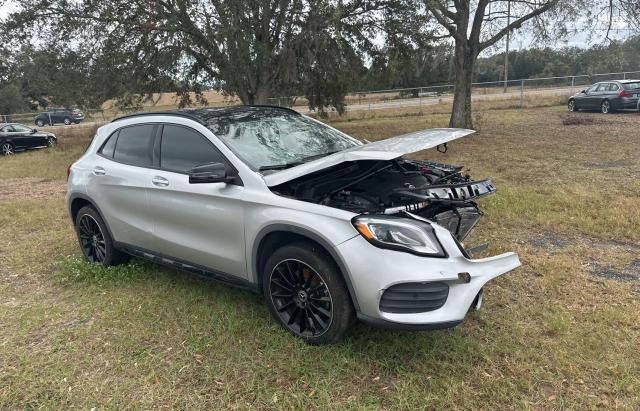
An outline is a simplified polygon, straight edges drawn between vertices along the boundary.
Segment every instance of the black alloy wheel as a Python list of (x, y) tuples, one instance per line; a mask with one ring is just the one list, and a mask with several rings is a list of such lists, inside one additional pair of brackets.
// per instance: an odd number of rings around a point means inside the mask
[(78, 221), (78, 235), (81, 247), (87, 261), (94, 263), (103, 263), (107, 256), (107, 250), (104, 235), (97, 221), (90, 214), (83, 214)]
[(77, 214), (75, 227), (80, 246), (86, 261), (103, 265), (104, 266), (110, 266), (125, 263), (130, 260), (130, 256), (116, 248), (105, 223), (101, 216), (94, 207), (88, 205), (81, 208)]
[(294, 333), (303, 337), (319, 337), (329, 329), (333, 318), (333, 307), (331, 294), (322, 276), (304, 262), (293, 259), (288, 259), (280, 262), (273, 270), (270, 277), (270, 297), (280, 318)]
[(343, 337), (355, 319), (355, 312), (348, 289), (341, 271), (333, 259), (323, 248), (312, 242), (302, 241), (285, 245), (275, 250), (267, 260), (263, 269), (263, 290), (265, 300), (273, 317), (286, 329), (309, 344), (322, 344), (335, 343)]
[(53, 137), (48, 137), (47, 140), (47, 146), (50, 147), (54, 147), (57, 143), (56, 139)]

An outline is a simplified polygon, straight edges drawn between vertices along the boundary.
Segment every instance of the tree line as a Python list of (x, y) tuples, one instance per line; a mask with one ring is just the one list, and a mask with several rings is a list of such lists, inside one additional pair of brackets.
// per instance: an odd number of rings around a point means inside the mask
[[(18, 9), (0, 23), (0, 44), (4, 44), (0, 66), (0, 112), (17, 111), (49, 104), (96, 107), (109, 98), (117, 98), (122, 107), (135, 106), (146, 92), (177, 91), (182, 106), (202, 101), (201, 90), (214, 88), (238, 97), (244, 104), (265, 104), (271, 97), (301, 95), (307, 98), (310, 107), (322, 113), (329, 108), (344, 110), (344, 96), (351, 91), (455, 83), (451, 127), (471, 127), (470, 82), (500, 79), (504, 56), (482, 57), (499, 47), (505, 36), (525, 26), (529, 34), (542, 41), (565, 36), (577, 29), (572, 24), (578, 17), (595, 18), (591, 10), (610, 11), (609, 23), (620, 16), (636, 28), (640, 5), (636, 0), (222, 0), (83, 0), (70, 7), (67, 0), (21, 0)], [(638, 39), (634, 38), (621, 43), (611, 42), (585, 50), (573, 48), (524, 50), (510, 53), (509, 78), (605, 71), (637, 64)]]

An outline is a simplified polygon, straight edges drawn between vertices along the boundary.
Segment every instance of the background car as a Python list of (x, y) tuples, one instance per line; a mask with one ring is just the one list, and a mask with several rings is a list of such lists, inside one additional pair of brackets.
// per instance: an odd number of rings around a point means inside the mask
[(570, 111), (587, 110), (598, 110), (606, 114), (618, 110), (632, 109), (637, 110), (640, 93), (640, 80), (611, 80), (597, 83), (584, 90), (570, 97), (568, 101), (568, 108)]
[(57, 139), (54, 134), (50, 133), (42, 132), (36, 130), (19, 123), (0, 123), (0, 154), (6, 156), (11, 155), (18, 151), (41, 147), (51, 147), (57, 145)]
[(84, 114), (78, 109), (73, 109), (57, 108), (46, 112), (38, 114), (33, 121), (37, 126), (42, 127), (45, 125), (50, 125), (62, 123), (66, 125), (69, 125), (73, 123), (78, 124), (84, 119)]

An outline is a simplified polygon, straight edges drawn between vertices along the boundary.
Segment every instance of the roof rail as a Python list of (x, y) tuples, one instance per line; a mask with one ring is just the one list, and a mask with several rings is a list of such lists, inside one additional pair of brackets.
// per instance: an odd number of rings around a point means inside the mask
[(266, 108), (279, 109), (300, 115), (301, 114), (297, 111), (291, 108), (282, 106), (272, 105), (264, 105), (258, 104), (256, 105), (246, 105), (244, 106), (249, 107)]
[(168, 115), (188, 118), (196, 121), (201, 124), (206, 125), (202, 120), (195, 116), (187, 112), (175, 110), (173, 111), (169, 111), (147, 112), (141, 112), (130, 114), (115, 118), (110, 122), (115, 122), (121, 120), (136, 117), (146, 116), (161, 115)]

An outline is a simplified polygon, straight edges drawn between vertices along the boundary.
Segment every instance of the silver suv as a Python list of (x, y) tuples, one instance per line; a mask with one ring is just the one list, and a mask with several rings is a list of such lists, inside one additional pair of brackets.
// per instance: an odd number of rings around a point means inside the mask
[(334, 342), (340, 339), (355, 318), (377, 326), (417, 330), (451, 327), (461, 322), (469, 310), (480, 307), (484, 283), (520, 265), (516, 253), (474, 260), (461, 243), (481, 217), (475, 199), (496, 191), (490, 179), (474, 181), (457, 166), (402, 158), (406, 154), (434, 147), (443, 148), (451, 141), (474, 132), (461, 129), (432, 129), (366, 144), (322, 123), (288, 109), (259, 106), (232, 107), (140, 114), (120, 118), (100, 128), (84, 155), (69, 168), (67, 203), (86, 260), (105, 265), (120, 264), (133, 255), (210, 277), (263, 294), (272, 315), (285, 329), (313, 344)]

